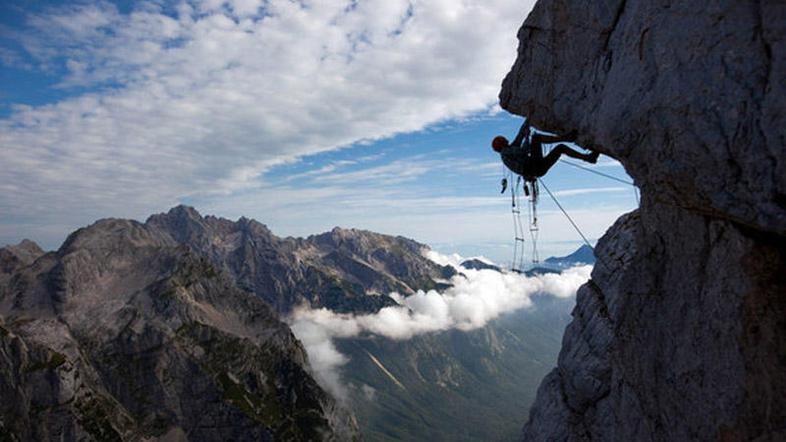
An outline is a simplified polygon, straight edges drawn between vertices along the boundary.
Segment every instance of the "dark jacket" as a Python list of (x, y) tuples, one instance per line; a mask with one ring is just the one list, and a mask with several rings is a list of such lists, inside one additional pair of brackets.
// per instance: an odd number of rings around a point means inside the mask
[(538, 176), (539, 160), (533, 157), (533, 151), (529, 140), (530, 130), (529, 125), (525, 122), (522, 126), (517, 136), (509, 146), (499, 151), (502, 160), (506, 167), (515, 173), (522, 176), (526, 179), (533, 179)]

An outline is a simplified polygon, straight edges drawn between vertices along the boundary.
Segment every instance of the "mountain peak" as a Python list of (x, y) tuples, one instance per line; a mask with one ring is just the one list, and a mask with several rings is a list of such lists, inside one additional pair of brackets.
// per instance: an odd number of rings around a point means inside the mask
[(176, 219), (191, 220), (201, 220), (204, 218), (202, 216), (194, 207), (181, 204), (170, 209), (166, 213), (162, 213), (153, 215), (149, 218), (164, 217)]
[(550, 257), (545, 260), (545, 263), (565, 267), (569, 267), (581, 264), (594, 264), (596, 260), (593, 248), (588, 245), (584, 244), (572, 253), (568, 255), (560, 257)]
[(31, 264), (33, 262), (45, 253), (35, 242), (24, 238), (21, 242), (15, 245), (10, 245), (0, 248), (0, 273), (9, 273), (17, 268)]
[(4, 249), (17, 254), (32, 255), (39, 256), (44, 253), (43, 249), (35, 242), (29, 239), (25, 238), (16, 245), (8, 245), (0, 249)]
[(168, 243), (167, 239), (146, 229), (144, 225), (134, 220), (111, 218), (106, 218), (97, 221), (89, 226), (81, 228), (69, 235), (58, 251), (59, 254), (63, 255), (77, 249), (87, 249), (91, 250), (102, 249), (120, 249), (132, 245), (136, 247), (147, 245), (162, 245)]
[(199, 223), (204, 219), (200, 213), (193, 207), (180, 204), (174, 207), (165, 212), (152, 215), (146, 220), (145, 224), (155, 224), (164, 223), (168, 224), (175, 223), (184, 224)]
[(206, 229), (205, 224), (205, 220), (197, 210), (192, 207), (183, 205), (179, 205), (174, 207), (167, 212), (150, 216), (144, 224), (155, 227), (169, 234), (172, 238), (181, 243), (190, 237), (203, 235)]
[(335, 236), (350, 236), (359, 233), (360, 231), (356, 229), (350, 228), (345, 228), (338, 226), (334, 226), (330, 231), (331, 234)]
[(250, 231), (261, 234), (272, 235), (272, 231), (268, 227), (268, 226), (252, 218), (248, 218), (243, 216), (237, 220), (237, 224), (242, 227)]
[(321, 244), (331, 244), (335, 245), (347, 239), (356, 238), (361, 231), (354, 229), (349, 229), (336, 226), (330, 230), (319, 234), (309, 236), (309, 240), (313, 239), (314, 240)]

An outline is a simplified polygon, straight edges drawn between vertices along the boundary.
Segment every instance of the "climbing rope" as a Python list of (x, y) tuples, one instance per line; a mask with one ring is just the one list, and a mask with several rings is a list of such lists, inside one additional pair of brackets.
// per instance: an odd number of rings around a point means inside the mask
[(595, 174), (617, 181), (621, 183), (635, 187), (635, 184), (632, 182), (597, 171), (587, 167), (585, 167), (576, 163), (562, 159), (558, 160), (564, 163)]
[(559, 160), (559, 161), (572, 166), (603, 177), (625, 184), (634, 187), (634, 193), (636, 197), (637, 205), (640, 205), (640, 199), (638, 189), (635, 184), (635, 183), (609, 175), (575, 163), (562, 159)]
[(544, 188), (557, 206), (567, 218), (574, 228), (579, 234), (586, 244), (591, 248), (594, 248), (587, 239), (586, 237), (577, 225), (565, 210), (550, 190), (541, 179), (537, 179)]
[[(557, 207), (559, 208), (571, 224), (581, 237), (587, 246), (591, 248), (594, 253), (594, 247), (590, 243), (586, 237), (578, 226), (559, 202), (554, 195), (541, 179), (537, 179), (544, 188), (552, 199)], [(604, 262), (600, 258), (596, 257), (598, 262), (600, 262), (608, 271), (611, 268)]]

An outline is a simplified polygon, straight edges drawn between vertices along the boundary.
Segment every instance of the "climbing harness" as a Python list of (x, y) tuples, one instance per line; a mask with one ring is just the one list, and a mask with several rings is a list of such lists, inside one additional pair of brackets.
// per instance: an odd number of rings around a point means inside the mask
[(640, 201), (638, 189), (633, 182), (627, 181), (592, 169), (563, 159), (561, 159), (558, 161), (572, 166), (603, 177), (631, 186), (634, 189), (634, 193), (636, 197), (637, 205), (640, 205)]
[(538, 179), (538, 180), (547, 192), (557, 206), (562, 212), (574, 228), (579, 234), (584, 241), (586, 245), (594, 250), (594, 248), (580, 229), (569, 215), (562, 206), (550, 190), (542, 181), (543, 180)]

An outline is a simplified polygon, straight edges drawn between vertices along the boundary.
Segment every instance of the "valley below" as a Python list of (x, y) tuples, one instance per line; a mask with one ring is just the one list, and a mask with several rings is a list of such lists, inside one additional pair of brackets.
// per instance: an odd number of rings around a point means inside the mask
[(533, 307), (512, 312), (490, 322), (485, 327), (471, 331), (454, 330), (417, 336), (405, 341), (374, 337), (338, 340), (338, 349), (351, 358), (343, 370), (344, 377), (350, 388), (355, 413), (365, 440), (504, 441), (518, 440), (521, 428), (540, 381), (555, 366), (565, 326), (570, 321), (570, 312), (575, 302), (573, 298), (562, 299), (544, 295), (535, 297)]

